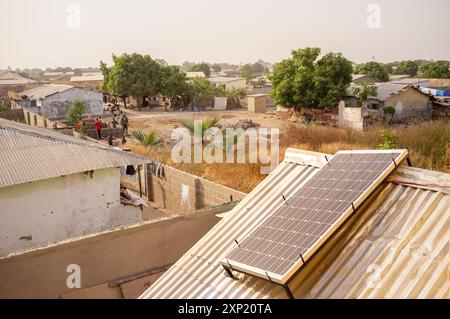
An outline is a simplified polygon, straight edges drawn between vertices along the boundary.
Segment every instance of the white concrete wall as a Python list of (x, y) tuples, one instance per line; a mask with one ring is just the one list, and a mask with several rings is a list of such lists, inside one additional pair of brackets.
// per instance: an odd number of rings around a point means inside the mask
[(95, 170), (92, 178), (87, 174), (80, 173), (35, 182), (0, 188), (0, 256), (26, 249), (106, 230), (118, 226), (137, 223), (142, 221), (142, 215), (140, 209), (132, 206), (124, 206), (120, 204), (120, 173), (118, 168)]
[(353, 128), (359, 130), (363, 130), (364, 126), (364, 123), (362, 113), (362, 108), (356, 107), (346, 107), (346, 103), (342, 100), (339, 104), (339, 127), (348, 127)]
[(237, 80), (231, 81), (226, 83), (226, 88), (227, 90), (243, 88), (244, 90), (246, 87), (246, 79), (239, 79)]
[(65, 118), (72, 102), (76, 100), (80, 100), (86, 102), (85, 116), (99, 116), (103, 114), (103, 95), (101, 92), (75, 87), (74, 88), (58, 93), (51, 95), (44, 99), (43, 104), (40, 109), (40, 115), (46, 116), (50, 119), (61, 119)]

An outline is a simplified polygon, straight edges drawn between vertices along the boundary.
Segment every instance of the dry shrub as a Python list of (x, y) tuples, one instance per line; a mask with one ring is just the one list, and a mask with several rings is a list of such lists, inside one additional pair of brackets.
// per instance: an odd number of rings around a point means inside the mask
[[(340, 150), (376, 149), (382, 141), (379, 127), (363, 132), (351, 129), (335, 128), (320, 126), (303, 126), (296, 124), (289, 124), (281, 130), (280, 143), (280, 160), (284, 159), (285, 149), (289, 147), (332, 154)], [(398, 143), (400, 148), (407, 148), (414, 166), (423, 168), (450, 172), (450, 125), (448, 121), (439, 121), (410, 126), (406, 128), (388, 129)], [(163, 147), (145, 148), (130, 141), (125, 145), (133, 151), (190, 173), (241, 191), (249, 192), (266, 177), (260, 173), (261, 164), (254, 164), (250, 163), (242, 164), (176, 164), (171, 161), (170, 154), (171, 144)]]

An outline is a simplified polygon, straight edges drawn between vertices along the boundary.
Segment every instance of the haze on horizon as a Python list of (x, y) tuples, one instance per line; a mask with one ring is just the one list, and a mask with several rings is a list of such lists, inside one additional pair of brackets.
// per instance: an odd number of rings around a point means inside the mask
[[(0, 22), (0, 37), (2, 41), (0, 53), (0, 68), (40, 68), (64, 66), (79, 67), (98, 66), (100, 59), (110, 63), (112, 53), (116, 54), (137, 52), (164, 59), (171, 64), (180, 64), (184, 61), (226, 62), (235, 64), (253, 62), (260, 58), (266, 61), (276, 62), (289, 56), (292, 49), (315, 46), (321, 48), (323, 52), (341, 52), (349, 59), (357, 63), (373, 60), (384, 62), (412, 59), (450, 60), (450, 43), (448, 35), (450, 28), (450, 0), (430, 0), (426, 2), (415, 0), (327, 0), (305, 1), (283, 0), (230, 0), (226, 1), (198, 0), (155, 0), (151, 1), (135, 0), (124, 1), (114, 0), (0, 0), (0, 12), (4, 13)], [(380, 28), (369, 28), (367, 24), (368, 15), (367, 9), (370, 4), (376, 4), (380, 9)], [(66, 12), (72, 3), (80, 9), (79, 27), (68, 28), (69, 15), (74, 11)]]

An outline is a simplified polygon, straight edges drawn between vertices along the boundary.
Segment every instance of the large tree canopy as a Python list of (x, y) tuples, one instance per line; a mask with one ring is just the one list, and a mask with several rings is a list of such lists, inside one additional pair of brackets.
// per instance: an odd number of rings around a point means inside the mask
[(192, 65), (189, 71), (202, 72), (208, 77), (210, 76), (211, 72), (209, 64), (208, 64), (204, 62), (201, 63)]
[(437, 62), (426, 63), (420, 66), (420, 75), (426, 78), (450, 78), (449, 63), (448, 61), (435, 61)]
[(345, 96), (345, 90), (351, 81), (352, 67), (351, 62), (344, 57), (339, 53), (328, 53), (320, 59), (316, 61), (320, 53), (320, 48), (306, 48), (292, 51), (292, 57), (284, 60), (277, 64), (275, 72), (270, 76), (270, 80), (273, 86), (273, 95), (276, 103), (285, 107), (303, 108), (322, 107), (335, 107), (340, 99)]
[(416, 76), (419, 68), (419, 64), (414, 61), (408, 60), (406, 61), (401, 61), (398, 65), (394, 72), (394, 73), (399, 75), (406, 74), (413, 77), (414, 76)]
[(355, 73), (359, 74), (363, 74), (371, 76), (376, 79), (380, 81), (385, 82), (389, 80), (389, 75), (388, 68), (384, 65), (380, 63), (372, 61), (362, 64), (358, 65), (355, 70)]
[(153, 60), (149, 55), (142, 55), (135, 53), (131, 54), (124, 54), (120, 56), (113, 55), (113, 60), (114, 64), (108, 74), (108, 81), (107, 86), (108, 92), (114, 93), (125, 96), (145, 96), (152, 95), (158, 92), (160, 75), (160, 65)]
[(159, 92), (163, 95), (172, 97), (176, 95), (185, 95), (188, 89), (188, 85), (186, 82), (186, 74), (178, 69), (176, 66), (164, 66), (160, 68)]

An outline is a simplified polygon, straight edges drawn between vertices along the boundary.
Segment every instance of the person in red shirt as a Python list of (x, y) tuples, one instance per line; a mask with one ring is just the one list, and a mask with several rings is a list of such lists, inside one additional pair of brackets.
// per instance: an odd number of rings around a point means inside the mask
[(98, 139), (102, 139), (101, 138), (102, 122), (101, 119), (97, 118), (95, 122), (95, 125), (97, 133)]

